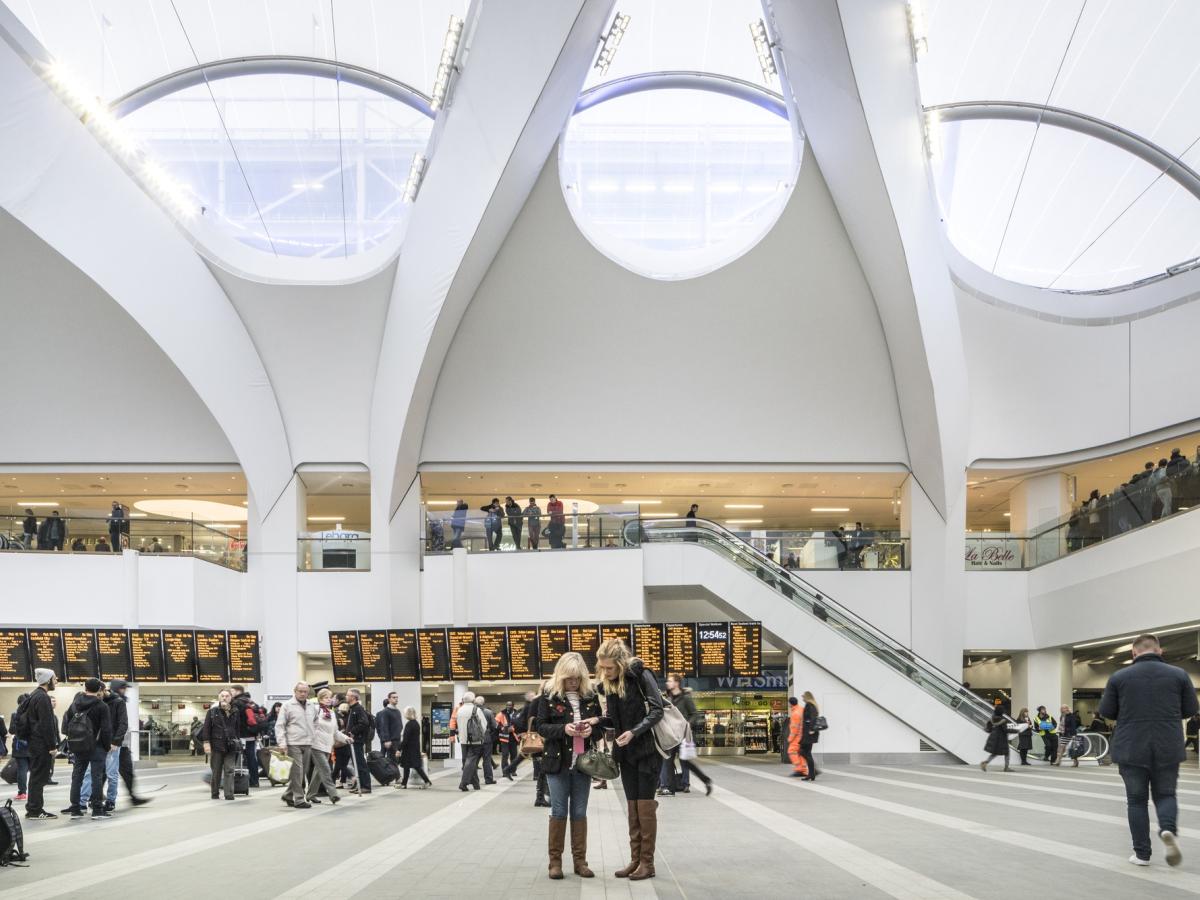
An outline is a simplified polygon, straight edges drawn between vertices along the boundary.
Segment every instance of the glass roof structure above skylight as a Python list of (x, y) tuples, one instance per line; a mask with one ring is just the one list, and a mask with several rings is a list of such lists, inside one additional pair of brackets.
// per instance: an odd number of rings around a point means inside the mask
[[(1057, 291), (1101, 292), (1164, 275), (1200, 255), (1200, 199), (1187, 189), (1200, 165), (1200, 68), (1193, 45), (1200, 28), (1200, 4), (1152, 0), (1134, 3), (1043, 0), (958, 3), (951, 0), (924, 0), (911, 4), (922, 101), (926, 109), (949, 108), (930, 117), (933, 172), (950, 240), (972, 262), (999, 277)], [(1055, 122), (1033, 110), (1027, 121), (980, 118), (957, 121), (952, 105), (998, 102), (1014, 101), (1063, 112)], [(1097, 137), (1062, 127), (1071, 113), (1111, 125), (1111, 134)], [(1126, 149), (1137, 144), (1162, 150), (1169, 162), (1154, 165)]]

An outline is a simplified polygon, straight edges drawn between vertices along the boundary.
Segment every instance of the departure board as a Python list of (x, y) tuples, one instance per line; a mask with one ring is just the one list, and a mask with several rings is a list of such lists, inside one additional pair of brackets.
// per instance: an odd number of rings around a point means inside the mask
[(663, 626), (665, 645), (665, 665), (664, 674), (673, 672), (685, 677), (694, 677), (696, 673), (696, 627), (694, 623), (668, 623)]
[(78, 682), (98, 677), (99, 667), (94, 629), (73, 629), (62, 629), (64, 653), (64, 680)]
[(99, 677), (106, 682), (117, 679), (133, 680), (133, 675), (128, 632), (124, 629), (96, 629), (96, 637), (99, 665)]
[(643, 661), (645, 668), (649, 669), (656, 674), (663, 674), (663, 626), (659, 624), (633, 624), (633, 653)]
[(420, 681), (420, 663), (415, 630), (408, 629), (404, 630), (387, 630), (388, 646), (393, 679), (398, 682)]
[(560, 657), (568, 651), (568, 628), (564, 626), (538, 626), (539, 653), (541, 676), (546, 679), (553, 674), (554, 667)]
[(422, 681), (451, 681), (446, 629), (430, 629), (417, 629), (418, 649)]
[(2, 629), (0, 633), (0, 682), (23, 682), (32, 680), (32, 674), (26, 633), (24, 629)]
[(507, 631), (505, 627), (477, 628), (477, 633), (480, 679), (487, 681), (508, 680), (510, 676)]
[(627, 647), (632, 648), (633, 643), (631, 626), (628, 624), (601, 624), (600, 629), (602, 642), (612, 639), (618, 639), (624, 642)]
[(480, 680), (479, 670), (476, 631), (472, 628), (450, 628), (447, 633), (449, 653), (450, 678), (455, 681), (465, 681)]
[(194, 631), (163, 630), (163, 656), (166, 682), (196, 682), (196, 655)]
[(164, 657), (162, 635), (158, 629), (132, 629), (130, 633), (130, 645), (133, 677), (136, 682), (159, 682), (163, 680)]
[(366, 682), (387, 682), (391, 680), (391, 670), (387, 642), (387, 635), (385, 630), (361, 630), (358, 632), (359, 648), (362, 667), (362, 679)]
[(358, 633), (354, 631), (335, 631), (329, 633), (331, 657), (335, 683), (354, 683), (362, 681), (362, 665), (358, 642)]
[(589, 672), (594, 672), (596, 665), (596, 651), (600, 642), (600, 627), (595, 625), (573, 625), (568, 627), (569, 639), (569, 649), (580, 654), (583, 658)]
[(227, 632), (230, 678), (231, 682), (244, 685), (262, 682), (261, 671), (259, 633), (255, 631), (232, 630)]
[(28, 629), (28, 642), (31, 666), (35, 669), (40, 668), (51, 669), (60, 680), (64, 677), (64, 660), (61, 631), (57, 629)]
[(511, 678), (515, 680), (540, 680), (540, 672), (537, 627), (519, 627), (509, 626), (508, 631), (508, 640)]
[(761, 675), (761, 622), (732, 622), (730, 626), (730, 674), (739, 677), (757, 677)]
[(196, 630), (195, 635), (197, 670), (197, 681), (201, 683), (225, 683), (229, 681), (228, 650), (226, 632), (220, 631)]
[(729, 673), (730, 626), (728, 622), (707, 622), (697, 624), (697, 675), (701, 677), (726, 677)]

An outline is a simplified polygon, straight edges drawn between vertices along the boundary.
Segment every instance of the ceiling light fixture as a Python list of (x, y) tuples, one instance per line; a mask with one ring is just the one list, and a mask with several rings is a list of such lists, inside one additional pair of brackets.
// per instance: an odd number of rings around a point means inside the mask
[(729, 520), (725, 520), (725, 524), (729, 525), (738, 524), (758, 524), (762, 523), (763, 519), (733, 519)]
[(601, 76), (606, 74), (614, 58), (618, 48), (631, 21), (631, 16), (617, 12), (608, 30), (602, 38), (599, 52), (593, 68), (599, 70)]
[(941, 112), (937, 110), (926, 110), (923, 118), (924, 140), (926, 153), (931, 162), (939, 162), (942, 154), (941, 129)]
[(624, 504), (629, 505), (661, 505), (662, 501), (658, 500), (638, 499), (627, 499), (620, 501)]
[(763, 20), (759, 19), (749, 25), (756, 56), (758, 60), (765, 84), (770, 85), (777, 74), (777, 69), (772, 52), (772, 44)]
[(451, 78), (458, 72), (457, 57), (464, 25), (463, 19), (451, 14), (431, 95), (430, 108), (435, 112), (445, 106), (449, 94)]
[(764, 504), (725, 504), (723, 508), (730, 509), (760, 509), (764, 508)]
[(458, 501), (452, 500), (430, 500), (425, 502), (427, 506), (455, 506)]
[(811, 508), (810, 511), (816, 513), (845, 513), (850, 512), (850, 508), (838, 507), (819, 507), (815, 508)]
[(311, 522), (341, 522), (345, 520), (345, 516), (308, 516), (307, 520)]
[(45, 507), (50, 508), (57, 507), (61, 504), (54, 502), (24, 502), (22, 505), (26, 507), (35, 508)]
[[(1080, 649), (1119, 643), (1131, 640), (1139, 636), (1144, 632), (1115, 637), (1079, 644), (1073, 646), (1074, 649)], [(1196, 624), (1193, 624), (1166, 629), (1157, 630), (1151, 629), (1149, 632), (1159, 636), (1185, 631), (1196, 630), (1200, 627)]]
[(412, 160), (403, 193), (403, 201), (410, 204), (414, 203), (419, 192), (425, 173), (427, 165), (427, 157), (420, 153), (415, 153)]

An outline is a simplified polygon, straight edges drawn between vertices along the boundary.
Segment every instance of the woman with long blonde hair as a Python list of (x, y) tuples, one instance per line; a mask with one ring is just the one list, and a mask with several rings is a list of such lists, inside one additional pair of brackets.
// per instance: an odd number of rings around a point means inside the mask
[(804, 691), (801, 698), (803, 704), (802, 731), (800, 739), (800, 750), (807, 765), (808, 773), (802, 780), (815, 781), (818, 773), (812, 753), (812, 745), (819, 741), (819, 730), (816, 726), (819, 710), (813, 694), (809, 691)]
[(587, 834), (587, 806), (592, 778), (574, 768), (574, 760), (594, 742), (594, 729), (600, 722), (602, 712), (585, 663), (580, 653), (567, 652), (556, 662), (553, 675), (535, 703), (534, 712), (537, 732), (543, 737), (545, 748), (540, 765), (549, 785), (551, 811), (549, 821), (549, 878), (563, 879), (562, 860), (568, 817), (570, 821), (573, 868), (576, 875), (586, 878), (595, 877), (586, 860)]
[(597, 651), (597, 672), (600, 690), (606, 698), (606, 713), (599, 724), (617, 731), (615, 757), (619, 765), (627, 806), (631, 859), (629, 865), (614, 872), (616, 876), (639, 880), (654, 877), (654, 857), (657, 829), (655, 793), (662, 761), (652, 734), (653, 725), (663, 718), (664, 702), (655, 677), (620, 639), (610, 639), (601, 643)]

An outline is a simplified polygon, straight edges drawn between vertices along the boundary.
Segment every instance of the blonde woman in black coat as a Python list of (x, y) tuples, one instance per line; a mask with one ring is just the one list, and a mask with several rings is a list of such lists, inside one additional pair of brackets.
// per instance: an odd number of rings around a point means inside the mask
[(614, 873), (618, 877), (640, 880), (655, 877), (654, 858), (657, 830), (657, 802), (655, 795), (662, 762), (652, 734), (653, 726), (663, 718), (664, 701), (654, 676), (620, 639), (611, 639), (601, 643), (597, 651), (597, 674), (606, 702), (606, 714), (601, 720), (601, 727), (614, 729), (617, 734), (614, 756), (619, 764), (623, 789), (626, 796), (631, 855), (630, 864)]
[(400, 788), (407, 788), (410, 770), (414, 770), (422, 778), (424, 788), (428, 788), (431, 784), (430, 780), (424, 770), (421, 749), (421, 733), (414, 706), (409, 706), (404, 709), (403, 715), (405, 720), (401, 735), (399, 753), (399, 763), (402, 768), (403, 774)]

